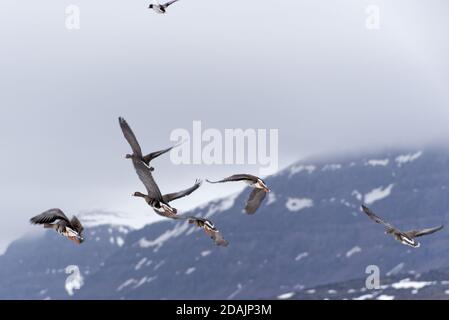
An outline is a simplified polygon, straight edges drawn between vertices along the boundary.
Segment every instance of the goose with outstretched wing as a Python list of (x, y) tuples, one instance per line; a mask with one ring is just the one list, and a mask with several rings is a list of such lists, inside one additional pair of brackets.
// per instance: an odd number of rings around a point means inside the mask
[(416, 248), (420, 246), (419, 242), (414, 239), (418, 237), (434, 233), (444, 228), (444, 224), (437, 227), (424, 229), (420, 230), (415, 230), (404, 232), (401, 231), (390, 224), (386, 222), (379, 217), (367, 207), (364, 205), (362, 205), (362, 209), (368, 216), (371, 219), (377, 223), (382, 224), (386, 229), (385, 233), (392, 235), (395, 239), (403, 244)]
[(202, 182), (201, 180), (196, 180), (193, 186), (185, 190), (178, 192), (162, 195), (160, 190), (153, 177), (151, 171), (146, 164), (139, 160), (133, 158), (132, 161), (137, 174), (139, 178), (144, 185), (147, 191), (147, 195), (140, 192), (135, 192), (132, 196), (144, 198), (147, 203), (153, 208), (155, 212), (165, 217), (174, 218), (177, 213), (177, 209), (173, 208), (169, 203), (175, 200), (189, 195), (200, 187)]
[(262, 179), (256, 176), (248, 174), (236, 174), (218, 181), (214, 181), (206, 180), (207, 182), (212, 183), (238, 182), (244, 182), (254, 189), (251, 193), (247, 202), (245, 208), (246, 213), (250, 214), (254, 214), (260, 206), (264, 199), (265, 199), (266, 195), (270, 190)]
[(133, 154), (126, 154), (126, 158), (131, 159), (136, 158), (144, 162), (153, 172), (154, 168), (150, 166), (150, 162), (154, 159), (170, 151), (176, 147), (181, 144), (177, 144), (171, 147), (161, 150), (150, 153), (144, 156), (140, 145), (134, 133), (129, 125), (123, 117), (119, 117), (119, 123), (124, 136), (127, 141), (131, 147)]
[(163, 14), (167, 13), (166, 12), (167, 7), (168, 7), (179, 0), (172, 0), (163, 4), (159, 4), (158, 1), (154, 1), (155, 3), (149, 5), (149, 9), (153, 9), (156, 13)]
[(190, 216), (185, 217), (183, 216), (179, 218), (186, 219), (187, 219), (189, 223), (194, 224), (199, 227), (203, 229), (206, 234), (209, 235), (216, 245), (221, 246), (225, 246), (225, 247), (229, 245), (229, 242), (226, 240), (224, 238), (220, 232), (213, 223), (213, 222), (207, 219), (198, 217)]
[(77, 244), (81, 244), (84, 240), (82, 233), (84, 229), (81, 223), (77, 217), (73, 216), (71, 220), (69, 220), (62, 210), (56, 208), (45, 211), (41, 214), (34, 217), (29, 220), (33, 224), (37, 224), (42, 225), (46, 228), (49, 228), (54, 230), (60, 234), (66, 237)]

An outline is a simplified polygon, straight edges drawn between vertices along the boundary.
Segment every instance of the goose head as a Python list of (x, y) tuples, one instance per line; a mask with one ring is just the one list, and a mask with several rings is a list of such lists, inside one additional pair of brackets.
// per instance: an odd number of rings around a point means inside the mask
[(256, 185), (256, 187), (262, 189), (266, 192), (270, 192), (270, 190), (262, 179), (258, 179)]
[(80, 244), (84, 242), (84, 238), (76, 231), (72, 229), (67, 227), (66, 230), (68, 239), (79, 245)]

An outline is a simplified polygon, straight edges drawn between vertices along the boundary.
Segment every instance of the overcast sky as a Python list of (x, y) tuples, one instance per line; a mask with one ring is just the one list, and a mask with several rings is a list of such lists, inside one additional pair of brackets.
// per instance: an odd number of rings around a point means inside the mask
[[(177, 128), (192, 130), (192, 121), (201, 120), (204, 128), (230, 128), (279, 129), (279, 156), (281, 168), (306, 155), (361, 148), (388, 147), (407, 144), (425, 144), (449, 134), (449, 40), (449, 3), (445, 0), (398, 0), (394, 1), (328, 0), (249, 0), (238, 2), (202, 0), (182, 0), (170, 7), (167, 15), (157, 15), (147, 9), (149, 1), (97, 0), (63, 0), (32, 1), (2, 0), (0, 14), (0, 108), (2, 119), (0, 130), (1, 159), (0, 166), (1, 215), (7, 217), (0, 226), (0, 253), (11, 240), (38, 228), (29, 226), (28, 218), (52, 207), (60, 207), (70, 214), (97, 209), (155, 216), (142, 200), (130, 197), (132, 192), (144, 190), (124, 155), (129, 149), (118, 126), (117, 117), (124, 116), (132, 126), (145, 150), (151, 151), (168, 146), (170, 133)], [(171, 192), (191, 185), (197, 177), (217, 178), (237, 172), (258, 173), (257, 166), (216, 166), (194, 165), (175, 166), (165, 157), (154, 163), (157, 168), (156, 178), (163, 192)], [(204, 186), (189, 198), (175, 203), (181, 211), (216, 197), (240, 190), (240, 185)], [(65, 8), (72, 3), (81, 9), (80, 30), (67, 30), (65, 26)], [(367, 30), (367, 5), (378, 5), (380, 12), (380, 30)]]

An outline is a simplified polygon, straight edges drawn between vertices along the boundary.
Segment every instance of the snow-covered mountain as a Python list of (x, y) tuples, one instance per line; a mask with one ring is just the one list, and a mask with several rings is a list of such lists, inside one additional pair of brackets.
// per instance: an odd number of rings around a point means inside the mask
[(404, 230), (437, 225), (447, 220), (449, 211), (449, 150), (424, 150), (390, 151), (361, 156), (338, 157), (300, 161), (266, 180), (272, 191), (263, 205), (253, 217), (244, 214), (243, 209), (250, 190), (246, 189), (240, 194), (208, 203), (194, 210), (190, 214), (210, 217), (230, 243), (229, 247), (217, 247), (202, 231), (184, 222), (165, 220), (134, 230), (105, 226), (92, 226), (87, 231), (87, 242), (77, 248), (67, 241), (53, 241), (58, 235), (48, 234), (31, 242), (22, 240), (15, 242), (0, 259), (0, 298), (70, 298), (64, 287), (66, 275), (63, 268), (70, 264), (78, 265), (83, 275), (84, 285), (71, 296), (78, 299), (227, 299), (270, 298), (312, 287), (366, 277), (365, 270), (368, 265), (378, 265), (383, 275), (391, 272), (418, 273), (449, 266), (449, 260), (445, 256), (449, 243), (445, 230), (422, 239), (422, 246), (417, 249), (406, 247), (384, 235), (382, 227), (372, 222), (358, 208), (363, 201), (394, 225)]

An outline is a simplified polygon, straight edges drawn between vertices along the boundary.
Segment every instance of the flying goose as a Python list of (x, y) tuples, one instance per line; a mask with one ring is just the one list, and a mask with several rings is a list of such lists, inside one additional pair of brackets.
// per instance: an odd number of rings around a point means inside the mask
[(414, 230), (403, 232), (397, 229), (390, 224), (384, 221), (372, 212), (369, 208), (362, 204), (362, 209), (368, 216), (371, 219), (377, 223), (384, 225), (386, 229), (385, 234), (391, 234), (395, 239), (403, 244), (416, 248), (420, 246), (420, 243), (415, 240), (414, 238), (426, 235), (431, 234), (440, 230), (444, 228), (444, 224), (434, 228), (430, 228), (419, 230)]
[(185, 190), (173, 193), (162, 195), (159, 188), (154, 180), (150, 169), (144, 162), (133, 157), (132, 159), (134, 167), (138, 176), (145, 187), (147, 191), (147, 195), (140, 192), (136, 192), (132, 195), (136, 197), (142, 197), (153, 208), (155, 212), (165, 217), (173, 218), (177, 215), (177, 210), (169, 205), (169, 202), (183, 197), (189, 195), (200, 187), (202, 180), (196, 180), (193, 186)]
[(207, 182), (212, 183), (221, 183), (235, 181), (241, 181), (245, 182), (254, 188), (250, 195), (245, 207), (245, 211), (249, 214), (254, 214), (257, 210), (262, 202), (265, 198), (267, 193), (270, 191), (265, 182), (260, 178), (253, 175), (247, 174), (236, 174), (219, 181), (212, 181), (206, 180)]
[(214, 240), (215, 244), (219, 246), (228, 246), (229, 242), (223, 238), (222, 234), (219, 231), (210, 220), (203, 218), (202, 218), (190, 216), (189, 217), (185, 217), (187, 218), (189, 223), (194, 224), (204, 230), (206, 234), (210, 236), (212, 240)]
[(119, 117), (119, 121), (121, 129), (125, 138), (130, 145), (133, 152), (132, 154), (126, 154), (126, 159), (136, 158), (144, 162), (153, 172), (154, 168), (150, 166), (150, 162), (161, 155), (166, 153), (170, 151), (175, 147), (179, 145), (179, 144), (166, 149), (153, 152), (144, 156), (143, 155), (140, 145), (136, 137), (131, 128), (123, 117)]
[(66, 237), (77, 244), (81, 244), (84, 240), (82, 234), (84, 229), (81, 223), (75, 215), (70, 221), (61, 209), (54, 208), (46, 211), (41, 214), (34, 217), (29, 220), (33, 224), (43, 224), (45, 228), (50, 228), (54, 230), (60, 234)]
[(172, 4), (178, 1), (179, 0), (172, 0), (164, 4), (159, 4), (157, 0), (153, 1), (157, 3), (154, 4), (150, 4), (149, 6), (149, 9), (153, 9), (156, 13), (163, 14), (167, 13), (166, 12), (166, 8)]

